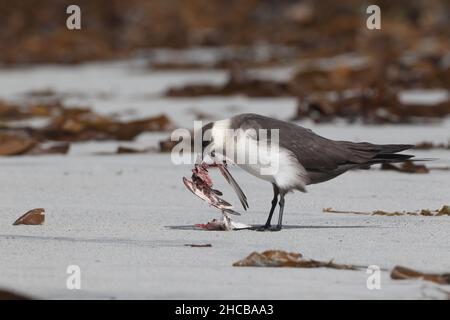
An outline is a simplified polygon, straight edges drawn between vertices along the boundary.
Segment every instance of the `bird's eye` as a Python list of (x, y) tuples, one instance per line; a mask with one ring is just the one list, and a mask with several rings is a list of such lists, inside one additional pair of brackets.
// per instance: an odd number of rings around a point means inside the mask
[(202, 141), (202, 152), (203, 154), (210, 143), (210, 141)]
[(203, 141), (202, 144), (202, 155), (208, 154), (209, 156), (214, 157), (215, 155), (214, 147), (212, 143), (212, 139), (211, 141)]

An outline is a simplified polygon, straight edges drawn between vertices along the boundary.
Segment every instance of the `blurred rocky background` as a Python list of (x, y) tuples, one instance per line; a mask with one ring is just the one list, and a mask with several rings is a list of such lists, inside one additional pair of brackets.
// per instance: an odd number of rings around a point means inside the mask
[[(166, 114), (171, 112), (182, 117), (174, 108), (177, 98), (197, 119), (215, 120), (217, 109), (212, 113), (210, 103), (224, 103), (231, 113), (249, 112), (252, 98), (289, 98), (295, 102), (295, 111), (286, 120), (325, 123), (342, 120), (348, 123), (377, 124), (436, 124), (450, 113), (450, 2), (446, 0), (417, 0), (377, 1), (345, 0), (341, 1), (283, 0), (97, 0), (93, 1), (37, 0), (12, 1), (0, 0), (0, 64), (5, 84), (13, 77), (23, 85), (26, 92), (16, 100), (17, 85), (12, 82), (0, 97), (0, 139), (4, 143), (14, 141), (3, 154), (58, 152), (69, 150), (59, 145), (52, 149), (43, 148), (41, 144), (48, 141), (68, 142), (94, 140), (132, 140), (143, 132), (166, 131), (177, 126)], [(91, 73), (75, 67), (85, 62), (128, 61), (144, 61), (138, 68), (142, 78), (136, 79), (136, 70), (128, 67), (125, 73), (113, 66), (102, 68), (98, 64), (89, 66)], [(159, 113), (125, 121), (99, 111), (103, 105), (116, 106), (119, 113), (128, 105), (146, 115), (149, 109)], [(40, 74), (31, 79), (27, 70), (22, 74), (4, 72), (38, 64), (60, 64), (67, 68), (59, 71), (42, 69)], [(81, 9), (81, 30), (68, 30), (66, 26), (66, 7), (76, 3)], [(370, 30), (366, 27), (367, 7), (376, 3), (381, 9), (381, 30)], [(31, 127), (17, 120), (47, 118), (45, 125)], [(249, 98), (237, 107), (225, 99), (231, 95)], [(204, 97), (217, 97), (201, 110), (197, 108)], [(168, 151), (174, 143), (161, 141), (161, 150)], [(274, 102), (269, 115), (278, 114), (278, 102)], [(78, 105), (67, 107), (66, 102), (76, 96)], [(67, 76), (77, 71), (82, 75), (73, 79)], [(92, 86), (99, 90), (89, 96)], [(162, 89), (149, 92), (157, 86)], [(263, 112), (253, 108), (251, 112)]]
[[(324, 0), (320, 1), (276, 0), (143, 0), (80, 0), (76, 1), (54, 0), (32, 0), (16, 1), (0, 0), (1, 19), (0, 38), (0, 61), (5, 64), (24, 63), (72, 63), (90, 60), (122, 57), (142, 49), (158, 47), (184, 48), (192, 46), (219, 46), (242, 45), (249, 46), (261, 43), (266, 43), (289, 46), (297, 49), (299, 56), (321, 56), (354, 51), (372, 54), (381, 53), (393, 58), (399, 54), (410, 50), (426, 52), (433, 63), (449, 50), (450, 20), (450, 3), (445, 0), (420, 0), (374, 1), (348, 0), (338, 1)], [(382, 13), (382, 32), (369, 31), (366, 27), (366, 8), (371, 4), (380, 5)], [(80, 5), (82, 12), (82, 30), (75, 32), (66, 29), (66, 7), (72, 4)]]

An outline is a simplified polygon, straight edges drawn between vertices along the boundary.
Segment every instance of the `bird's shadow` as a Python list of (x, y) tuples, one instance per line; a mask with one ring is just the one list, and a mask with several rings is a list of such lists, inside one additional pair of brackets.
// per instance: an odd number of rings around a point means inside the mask
[[(283, 230), (290, 229), (349, 229), (372, 228), (377, 228), (380, 226), (372, 226), (350, 225), (338, 225), (334, 226), (314, 225), (283, 225)], [(165, 226), (165, 228), (176, 230), (187, 230), (208, 231), (212, 230), (207, 230), (199, 227), (195, 225), (176, 225), (174, 226)], [(251, 228), (242, 229), (234, 230), (235, 231), (241, 231), (245, 230), (254, 231), (264, 225), (251, 225)]]

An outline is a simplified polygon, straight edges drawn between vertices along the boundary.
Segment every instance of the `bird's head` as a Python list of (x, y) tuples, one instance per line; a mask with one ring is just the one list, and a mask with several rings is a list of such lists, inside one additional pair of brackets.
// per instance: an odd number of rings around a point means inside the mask
[(210, 160), (219, 162), (224, 160), (225, 148), (227, 137), (228, 131), (230, 127), (230, 120), (222, 120), (209, 123), (202, 127), (200, 134), (201, 134), (201, 148), (202, 160), (206, 161)]
[(214, 145), (213, 132), (214, 122), (211, 122), (202, 127), (200, 134), (201, 134), (201, 150), (202, 160), (203, 160), (205, 156), (210, 156), (212, 159), (215, 155), (214, 150)]

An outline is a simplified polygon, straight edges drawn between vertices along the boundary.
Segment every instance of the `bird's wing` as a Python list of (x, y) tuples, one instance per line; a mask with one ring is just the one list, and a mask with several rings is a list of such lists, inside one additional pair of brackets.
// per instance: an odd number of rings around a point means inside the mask
[(343, 143), (327, 139), (316, 134), (310, 130), (297, 126), (294, 128), (289, 128), (285, 127), (280, 130), (280, 147), (290, 149), (305, 169), (311, 171), (332, 171), (343, 165), (358, 164), (364, 163), (375, 156), (380, 150), (377, 146), (367, 143)]
[[(242, 129), (246, 130), (250, 129), (257, 132), (261, 129), (271, 130), (272, 129), (278, 129), (278, 137), (279, 147), (289, 150), (297, 159), (304, 168), (309, 171), (332, 171), (343, 165), (356, 164), (361, 164), (366, 162), (380, 152), (380, 146), (368, 143), (357, 143), (336, 141), (325, 138), (316, 134), (310, 130), (294, 124), (254, 114), (247, 114), (240, 117), (238, 126)], [(269, 133), (267, 138), (272, 143), (274, 142), (273, 135)], [(267, 139), (261, 135), (258, 134), (257, 139)]]

